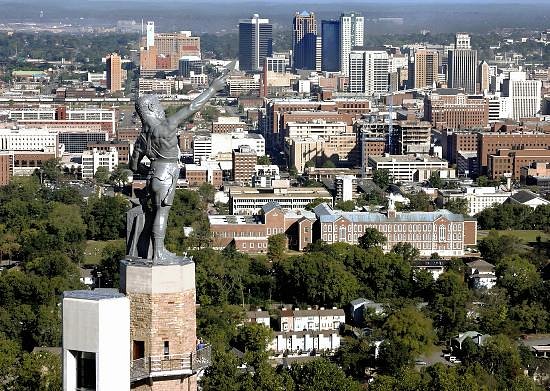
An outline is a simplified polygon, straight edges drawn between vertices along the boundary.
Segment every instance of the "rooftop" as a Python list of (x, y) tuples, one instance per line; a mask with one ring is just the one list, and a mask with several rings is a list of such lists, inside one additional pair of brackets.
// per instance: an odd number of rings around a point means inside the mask
[(63, 293), (63, 297), (66, 298), (98, 301), (102, 300), (122, 298), (126, 296), (115, 289), (97, 289), (95, 290), (84, 290), (66, 291)]

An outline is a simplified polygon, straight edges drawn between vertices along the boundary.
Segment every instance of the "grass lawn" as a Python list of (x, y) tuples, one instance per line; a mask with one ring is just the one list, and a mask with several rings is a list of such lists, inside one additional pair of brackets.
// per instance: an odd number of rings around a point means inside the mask
[(84, 255), (83, 264), (99, 264), (101, 258), (101, 254), (105, 246), (110, 243), (122, 242), (122, 240), (98, 241), (89, 240), (86, 243), (84, 251)]
[[(536, 242), (537, 236), (540, 236), (544, 242), (545, 241), (550, 240), (550, 235), (542, 231), (536, 230), (501, 230), (497, 232), (501, 235), (512, 235), (517, 237), (528, 243), (531, 242)], [(487, 230), (478, 230), (478, 241), (484, 238), (488, 235), (489, 231)]]

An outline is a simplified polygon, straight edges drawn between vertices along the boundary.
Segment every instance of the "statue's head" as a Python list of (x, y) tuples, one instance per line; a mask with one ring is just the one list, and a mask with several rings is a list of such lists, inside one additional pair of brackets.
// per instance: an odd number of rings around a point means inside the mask
[(141, 118), (142, 122), (152, 121), (159, 121), (165, 119), (165, 113), (163, 108), (157, 96), (155, 95), (143, 95), (136, 99), (135, 107), (136, 111)]

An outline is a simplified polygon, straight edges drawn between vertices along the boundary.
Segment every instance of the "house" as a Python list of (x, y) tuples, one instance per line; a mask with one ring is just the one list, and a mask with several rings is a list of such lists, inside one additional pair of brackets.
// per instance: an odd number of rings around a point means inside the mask
[(314, 331), (337, 331), (341, 325), (345, 324), (345, 315), (344, 310), (334, 307), (331, 309), (325, 309), (322, 307), (319, 309), (313, 309), (309, 308), (305, 310), (301, 310), (297, 308), (293, 310), (283, 310), (281, 314), (280, 323), (280, 330), (284, 332), (287, 331), (303, 331), (307, 330)]
[(510, 196), (507, 202), (513, 204), (520, 204), (528, 206), (535, 210), (537, 206), (544, 205), (549, 205), (550, 201), (544, 199), (531, 191), (527, 190), (521, 190), (516, 193)]
[(246, 318), (247, 322), (252, 323), (262, 324), (269, 328), (270, 326), (270, 317), (268, 311), (264, 311), (260, 308), (255, 311), (248, 311), (246, 315)]
[(497, 279), (495, 272), (494, 273), (495, 266), (481, 259), (475, 261), (467, 263), (467, 272), (470, 284), (474, 289), (491, 289), (496, 285)]
[(446, 269), (447, 261), (443, 260), (438, 260), (428, 259), (426, 260), (417, 260), (412, 262), (412, 265), (415, 269), (428, 271), (431, 274), (434, 281), (439, 279), (440, 275), (444, 273)]
[(274, 337), (267, 349), (277, 353), (296, 353), (301, 354), (305, 353), (320, 352), (332, 353), (340, 347), (340, 336), (336, 330), (328, 331), (326, 330), (322, 331), (307, 330), (303, 331), (285, 331), (275, 332)]
[(376, 303), (370, 300), (363, 298), (359, 298), (350, 302), (348, 306), (348, 314), (349, 318), (354, 324), (359, 324), (363, 323), (365, 311), (371, 310), (377, 315), (384, 315), (384, 306), (380, 303)]
[(451, 339), (451, 349), (453, 352), (462, 350), (462, 345), (467, 338), (470, 338), (478, 346), (483, 346), (486, 340), (491, 335), (487, 334), (482, 334), (476, 331), (467, 331), (456, 336)]

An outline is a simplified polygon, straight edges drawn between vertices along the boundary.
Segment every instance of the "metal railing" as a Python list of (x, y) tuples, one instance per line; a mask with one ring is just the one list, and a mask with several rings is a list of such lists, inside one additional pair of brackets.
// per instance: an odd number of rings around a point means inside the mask
[(135, 381), (153, 376), (171, 375), (175, 373), (187, 373), (191, 374), (196, 372), (209, 366), (211, 362), (211, 346), (207, 345), (191, 353), (167, 355), (161, 356), (151, 356), (133, 360), (131, 364), (130, 376), (132, 381)]

